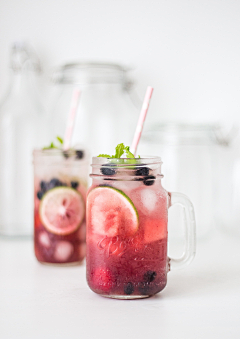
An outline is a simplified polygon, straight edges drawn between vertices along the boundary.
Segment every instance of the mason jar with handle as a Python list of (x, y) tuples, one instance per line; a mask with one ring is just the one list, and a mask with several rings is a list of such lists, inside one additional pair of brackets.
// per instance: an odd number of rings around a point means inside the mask
[[(162, 186), (161, 157), (147, 157), (136, 159), (116, 159), (94, 157), (92, 165), (93, 170), (91, 175), (93, 182), (88, 192), (86, 213), (87, 223), (87, 253), (86, 258), (88, 286), (96, 293), (106, 297), (121, 299), (132, 299), (149, 297), (163, 290), (167, 282), (167, 274), (169, 270), (182, 267), (191, 262), (195, 254), (196, 238), (195, 231), (195, 217), (192, 203), (186, 196), (180, 193), (169, 193)], [(182, 256), (176, 259), (169, 258), (167, 253), (168, 247), (168, 209), (177, 203), (183, 208), (185, 231), (185, 246)]]

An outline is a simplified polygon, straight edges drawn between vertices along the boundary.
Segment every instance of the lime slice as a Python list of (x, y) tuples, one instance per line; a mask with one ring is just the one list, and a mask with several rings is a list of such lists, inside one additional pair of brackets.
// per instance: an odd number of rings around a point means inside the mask
[(110, 237), (118, 236), (125, 237), (131, 236), (136, 233), (139, 225), (139, 220), (138, 213), (133, 203), (129, 197), (125, 195), (125, 193), (117, 189), (110, 187), (106, 186), (102, 186), (93, 189), (88, 195), (87, 200), (87, 216), (88, 224), (91, 228), (93, 232), (99, 234), (104, 235)]
[(49, 232), (60, 235), (66, 235), (71, 233), (77, 230), (81, 224), (83, 220), (85, 212), (85, 206), (83, 198), (80, 193), (73, 189), (69, 187), (58, 187), (48, 191), (43, 197), (40, 206), (40, 215), (42, 222), (44, 226)]

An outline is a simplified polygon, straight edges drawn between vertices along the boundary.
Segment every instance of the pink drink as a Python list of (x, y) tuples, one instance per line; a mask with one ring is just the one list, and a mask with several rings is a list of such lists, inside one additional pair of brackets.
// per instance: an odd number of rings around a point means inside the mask
[(71, 264), (80, 262), (85, 256), (85, 234), (86, 230), (85, 215), (86, 191), (88, 167), (86, 156), (83, 151), (71, 151), (63, 153), (61, 150), (34, 150), (34, 157), (34, 244), (36, 259), (42, 263), (63, 264)]
[(167, 280), (168, 264), (167, 249), (168, 193), (162, 188), (160, 170), (161, 162), (160, 158), (154, 158), (146, 164), (147, 159), (137, 159), (138, 163), (134, 165), (120, 165), (100, 166), (109, 159), (93, 158), (93, 184), (89, 190), (87, 201), (87, 280), (90, 287), (96, 293), (109, 297), (127, 299), (141, 298), (153, 295), (159, 292), (165, 287)]

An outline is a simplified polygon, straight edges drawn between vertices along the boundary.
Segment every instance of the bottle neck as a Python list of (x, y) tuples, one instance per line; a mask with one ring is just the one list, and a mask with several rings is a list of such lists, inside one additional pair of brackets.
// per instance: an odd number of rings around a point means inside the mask
[(21, 70), (16, 71), (11, 71), (9, 84), (8, 89), (6, 93), (1, 102), (1, 109), (10, 110), (13, 112), (23, 112), (31, 114), (33, 112), (44, 112), (44, 107), (41, 101), (41, 97), (38, 91), (37, 84), (38, 86), (35, 72), (31, 71)]
[(28, 95), (28, 97), (30, 93), (33, 93), (36, 87), (35, 80), (35, 75), (33, 72), (25, 70), (20, 70), (22, 71), (12, 71), (10, 78), (11, 79), (9, 93), (10, 91), (10, 95), (19, 96)]

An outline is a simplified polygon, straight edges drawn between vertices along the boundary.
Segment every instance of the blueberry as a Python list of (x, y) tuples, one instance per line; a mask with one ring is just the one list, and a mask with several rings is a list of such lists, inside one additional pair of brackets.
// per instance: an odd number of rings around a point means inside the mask
[(135, 175), (138, 176), (148, 176), (149, 174), (149, 170), (151, 170), (147, 167), (142, 167), (140, 168), (135, 171)]
[(71, 186), (73, 189), (77, 189), (79, 185), (79, 182), (75, 181), (71, 181)]
[(44, 194), (42, 191), (38, 191), (37, 193), (37, 197), (40, 201), (41, 200)]
[(81, 150), (76, 150), (76, 159), (82, 159), (84, 156), (84, 152)]
[(155, 181), (156, 177), (151, 175), (149, 175), (145, 177), (143, 181), (144, 185), (149, 186), (153, 185)]
[(40, 184), (41, 191), (44, 193), (48, 190), (48, 185), (46, 181), (41, 181)]
[(141, 282), (138, 287), (141, 294), (144, 295), (149, 295), (150, 287), (148, 282)]
[(134, 289), (134, 287), (132, 283), (130, 282), (129, 282), (125, 284), (124, 289), (124, 293), (128, 295), (131, 295), (133, 293)]
[(149, 283), (153, 281), (154, 281), (155, 277), (156, 279), (157, 273), (154, 271), (148, 270), (150, 271), (148, 271), (145, 273), (143, 278), (145, 282)]
[(59, 179), (55, 178), (54, 178), (52, 179), (51, 179), (48, 185), (48, 189), (51, 189), (57, 187), (64, 186), (66, 185), (62, 183)]
[(69, 154), (68, 151), (63, 151), (63, 155), (66, 159), (69, 158)]
[(108, 167), (103, 167), (106, 166), (115, 166), (111, 164), (107, 164), (109, 165), (103, 165), (100, 169), (101, 173), (104, 175), (109, 175), (107, 176), (112, 175), (114, 175), (116, 172), (116, 170)]

